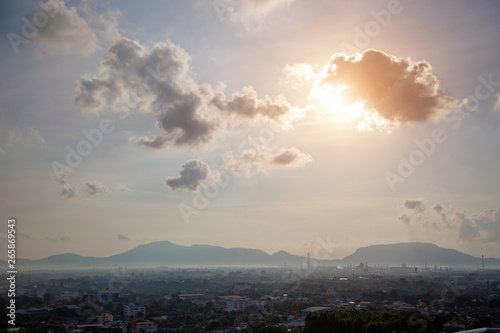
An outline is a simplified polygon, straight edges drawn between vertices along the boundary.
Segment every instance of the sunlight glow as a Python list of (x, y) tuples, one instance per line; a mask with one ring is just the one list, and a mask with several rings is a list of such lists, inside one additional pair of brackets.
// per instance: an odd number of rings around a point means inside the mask
[(328, 83), (322, 82), (321, 77), (315, 82), (310, 94), (311, 98), (320, 101), (324, 106), (326, 108), (336, 116), (339, 123), (344, 124), (355, 122), (357, 123), (355, 128), (359, 131), (370, 131), (377, 129), (388, 132), (390, 132), (394, 126), (384, 119), (375, 111), (366, 109), (364, 103), (360, 102), (349, 104), (345, 102), (343, 94), (349, 88), (345, 86), (333, 86)]

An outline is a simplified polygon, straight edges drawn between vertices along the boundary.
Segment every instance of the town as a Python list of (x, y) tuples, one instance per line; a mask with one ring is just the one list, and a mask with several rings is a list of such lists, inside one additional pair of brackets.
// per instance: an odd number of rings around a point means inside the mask
[[(362, 263), (356, 266), (333, 267), (312, 265), (308, 263), (302, 266), (264, 267), (179, 267), (175, 268), (159, 267), (144, 269), (119, 267), (109, 270), (53, 271), (49, 270), (25, 271), (18, 273), (16, 304), (16, 328), (9, 325), (7, 293), (9, 286), (6, 276), (2, 276), (1, 320), (2, 332), (14, 331), (37, 332), (272, 332), (327, 332), (333, 330), (320, 330), (321, 320), (333, 322), (336, 317), (346, 326), (337, 332), (358, 332), (344, 324), (350, 321), (351, 327), (360, 318), (377, 322), (359, 324), (363, 332), (456, 332), (479, 327), (500, 327), (500, 269), (462, 270), (439, 267), (397, 267), (379, 266)], [(399, 323), (391, 328), (389, 321)]]

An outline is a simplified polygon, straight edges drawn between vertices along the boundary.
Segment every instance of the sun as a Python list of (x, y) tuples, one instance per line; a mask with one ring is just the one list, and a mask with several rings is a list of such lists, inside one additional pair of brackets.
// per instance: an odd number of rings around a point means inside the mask
[(376, 128), (390, 131), (390, 124), (375, 111), (367, 109), (364, 103), (360, 102), (348, 103), (345, 100), (344, 95), (348, 88), (347, 86), (334, 86), (319, 79), (314, 84), (310, 92), (310, 97), (315, 100), (319, 101), (330, 112), (334, 115), (339, 123), (343, 124), (356, 122), (356, 130), (361, 131), (371, 131)]

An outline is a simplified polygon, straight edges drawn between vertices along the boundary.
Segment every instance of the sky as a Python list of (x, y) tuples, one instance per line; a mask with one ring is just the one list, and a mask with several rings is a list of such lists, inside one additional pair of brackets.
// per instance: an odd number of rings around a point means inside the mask
[(0, 242), (6, 244), (8, 218), (16, 218), (17, 258), (38, 259), (67, 252), (103, 257), (123, 252), (141, 244), (165, 240), (182, 245), (202, 244), (260, 249), (269, 253), (284, 250), (293, 254), (324, 259), (343, 258), (362, 246), (408, 242), (428, 242), (477, 256), (500, 257), (500, 9), (499, 1), (430, 1), (228, 0), (146, 1), (44, 0), (36, 1), (2, 1), (0, 13), (0, 210), (5, 227), (0, 230)]

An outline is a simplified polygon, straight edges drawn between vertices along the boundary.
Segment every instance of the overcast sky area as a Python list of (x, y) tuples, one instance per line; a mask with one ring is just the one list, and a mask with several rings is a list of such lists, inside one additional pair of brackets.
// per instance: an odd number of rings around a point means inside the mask
[(328, 243), (328, 259), (342, 258), (362, 246), (408, 242), (428, 242), (477, 256), (500, 258), (500, 1), (397, 1), (265, 0), (113, 1), (45, 0), (36, 1), (2, 1), (0, 7), (0, 210), (5, 227), (0, 232), (0, 241), (5, 244), (8, 217), (17, 218), (17, 258), (37, 259), (66, 252), (102, 257), (120, 253), (142, 244), (163, 240), (183, 245), (202, 244), (260, 249), (272, 253), (282, 250), (298, 255), (318, 255), (318, 244)]

